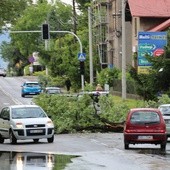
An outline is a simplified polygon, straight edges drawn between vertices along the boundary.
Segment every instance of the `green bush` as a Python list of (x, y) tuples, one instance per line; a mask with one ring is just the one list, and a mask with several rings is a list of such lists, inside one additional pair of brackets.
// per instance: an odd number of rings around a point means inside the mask
[(37, 96), (33, 99), (35, 103), (43, 108), (52, 118), (54, 122), (55, 126), (55, 133), (74, 133), (74, 132), (87, 130), (92, 132), (94, 131), (98, 131), (102, 130), (104, 126), (108, 124), (112, 124), (122, 122), (125, 120), (126, 114), (129, 108), (124, 102), (118, 104), (114, 102), (113, 101), (113, 97), (112, 95), (106, 96), (99, 96), (99, 104), (101, 109), (99, 114), (97, 112), (93, 104), (94, 104), (94, 100), (93, 99), (90, 95), (86, 94), (81, 97), (73, 96), (74, 97), (63, 95), (57, 95), (39, 94), (41, 95)]
[(48, 75), (40, 74), (38, 77), (39, 82), (40, 82), (43, 87), (49, 86), (53, 86), (64, 87), (65, 85), (65, 78), (61, 77), (62, 76), (52, 77)]
[[(163, 96), (159, 98), (158, 102), (152, 101), (132, 100), (132, 99), (123, 100), (120, 98), (115, 100), (115, 96), (110, 95), (106, 96), (98, 96), (98, 103), (95, 103), (91, 95), (85, 94), (79, 98), (75, 95), (55, 95), (41, 94), (33, 98), (34, 103), (42, 107), (47, 113), (47, 114), (51, 116), (54, 122), (55, 126), (55, 133), (72, 133), (80, 131), (89, 131), (91, 132), (105, 130), (107, 129), (103, 129), (108, 125), (111, 126), (115, 124), (122, 123), (125, 121), (127, 113), (128, 113), (129, 109), (136, 107), (153, 107), (157, 108), (161, 104), (166, 103), (170, 103), (170, 99), (167, 95), (163, 95)], [(97, 104), (101, 105), (100, 106), (100, 113), (95, 109)]]

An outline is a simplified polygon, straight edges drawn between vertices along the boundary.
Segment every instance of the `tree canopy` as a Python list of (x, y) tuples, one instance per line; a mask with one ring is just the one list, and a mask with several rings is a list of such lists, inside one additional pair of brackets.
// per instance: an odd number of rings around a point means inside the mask
[(31, 2), (31, 0), (16, 0), (18, 1), (10, 0), (1, 0), (0, 3), (1, 8), (0, 11), (0, 17), (1, 15), (0, 23), (1, 31), (2, 33), (2, 29), (3, 25), (5, 28), (6, 24), (14, 24), (16, 22), (17, 18), (21, 17), (22, 15), (22, 13)]

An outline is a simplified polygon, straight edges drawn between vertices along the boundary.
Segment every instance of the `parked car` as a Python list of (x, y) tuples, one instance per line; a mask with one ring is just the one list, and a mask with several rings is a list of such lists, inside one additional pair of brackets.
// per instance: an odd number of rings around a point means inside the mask
[(166, 128), (165, 122), (161, 113), (159, 109), (153, 108), (134, 108), (129, 111), (127, 117), (124, 128), (124, 147), (125, 149), (129, 149), (129, 144), (143, 144), (147, 143), (152, 144), (156, 144), (154, 145), (160, 144), (161, 148), (161, 150), (165, 150), (166, 148), (167, 139)]
[(17, 143), (17, 140), (20, 140), (33, 139), (34, 142), (38, 142), (40, 140), (38, 139), (47, 138), (48, 143), (52, 143), (54, 139), (54, 125), (51, 119), (50, 119), (42, 108), (36, 105), (12, 105), (3, 108), (0, 113), (0, 143), (3, 143), (5, 139), (10, 139), (10, 143), (13, 144)]
[(163, 104), (159, 106), (159, 108), (162, 114), (166, 124), (167, 136), (167, 138), (170, 137), (170, 104)]
[(21, 92), (21, 96), (24, 97), (26, 96), (24, 95), (36, 95), (40, 94), (42, 90), (41, 85), (37, 82), (24, 82), (24, 84), (20, 87), (22, 87)]
[(0, 76), (6, 77), (6, 72), (4, 68), (0, 68)]
[(44, 93), (51, 94), (61, 94), (62, 93), (61, 88), (57, 87), (46, 87), (44, 91)]

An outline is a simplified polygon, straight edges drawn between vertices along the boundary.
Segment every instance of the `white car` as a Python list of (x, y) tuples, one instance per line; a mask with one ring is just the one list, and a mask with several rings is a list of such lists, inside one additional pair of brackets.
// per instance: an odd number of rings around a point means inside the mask
[(170, 137), (170, 104), (163, 104), (159, 106), (159, 108), (161, 112), (163, 115), (164, 121), (165, 119), (167, 133), (167, 137)]
[(10, 139), (10, 143), (13, 144), (17, 143), (17, 140), (20, 140), (33, 139), (33, 141), (37, 143), (40, 140), (38, 139), (47, 138), (48, 143), (52, 143), (54, 140), (54, 125), (52, 121), (47, 115), (42, 108), (36, 105), (12, 105), (3, 108), (0, 113), (0, 143), (3, 143), (5, 139)]

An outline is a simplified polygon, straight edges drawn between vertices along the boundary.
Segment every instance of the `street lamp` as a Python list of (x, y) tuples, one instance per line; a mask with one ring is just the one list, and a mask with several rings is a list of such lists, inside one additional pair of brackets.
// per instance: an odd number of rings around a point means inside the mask
[(126, 99), (126, 44), (125, 29), (126, 31), (125, 26), (125, 12), (126, 0), (122, 0), (122, 99)]

